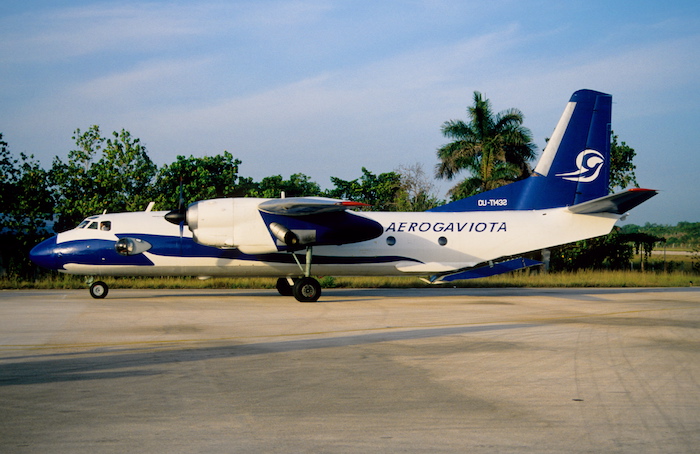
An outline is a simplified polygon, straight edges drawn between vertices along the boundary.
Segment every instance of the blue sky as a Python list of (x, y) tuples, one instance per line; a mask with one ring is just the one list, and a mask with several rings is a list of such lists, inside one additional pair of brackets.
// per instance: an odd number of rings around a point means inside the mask
[[(64, 158), (74, 146), (73, 132), (97, 123), (105, 135), (124, 128), (143, 141), (152, 159), (160, 165), (174, 161), (177, 155), (215, 155), (226, 149), (243, 161), (239, 174), (258, 180), (269, 175), (303, 173), (324, 187), (331, 187), (330, 175), (350, 180), (361, 176), (361, 166), (377, 174), (420, 163), (430, 175), (436, 163), (435, 150), (448, 141), (439, 132), (444, 120), (465, 118), (474, 90), (481, 91), (498, 111), (513, 107), (520, 108), (539, 148), (543, 148), (573, 90), (588, 88), (613, 94), (613, 130), (635, 150), (639, 185), (662, 190), (661, 194), (633, 211), (627, 222), (674, 224), (680, 221), (700, 222), (698, 127), (700, 107), (700, 4), (696, 1), (525, 1), (521, 0), (329, 1), (210, 1), (195, 1), (62, 1), (7, 1), (0, 11), (0, 93), (0, 129), (14, 154), (34, 154), (48, 169), (54, 156)], [(438, 181), (442, 193), (451, 184)]]

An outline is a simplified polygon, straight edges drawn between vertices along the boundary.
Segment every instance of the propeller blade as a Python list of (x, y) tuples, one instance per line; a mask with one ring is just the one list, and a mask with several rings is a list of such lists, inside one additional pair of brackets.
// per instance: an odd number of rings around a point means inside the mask
[(183, 192), (183, 181), (182, 177), (180, 177), (179, 188), (179, 193), (178, 210), (181, 212), (186, 212), (185, 203)]
[(169, 222), (176, 225), (180, 225), (180, 235), (182, 238), (183, 225), (187, 223), (186, 218), (187, 208), (185, 205), (185, 201), (183, 193), (183, 181), (180, 177), (179, 189), (179, 193), (178, 208), (169, 212), (165, 215), (165, 219)]

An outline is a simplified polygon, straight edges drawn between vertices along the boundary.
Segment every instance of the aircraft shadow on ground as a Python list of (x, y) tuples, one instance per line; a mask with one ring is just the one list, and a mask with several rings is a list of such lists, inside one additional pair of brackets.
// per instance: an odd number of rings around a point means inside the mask
[(227, 358), (363, 345), (387, 342), (424, 339), (491, 331), (524, 329), (536, 324), (505, 324), (449, 327), (376, 332), (343, 336), (310, 339), (266, 342), (248, 344), (196, 347), (186, 346), (175, 349), (170, 346), (164, 346), (161, 351), (152, 347), (135, 349), (116, 354), (112, 349), (99, 351), (72, 353), (61, 353), (20, 358), (14, 357), (15, 362), (4, 361), (0, 370), (0, 386), (10, 386), (38, 384), (159, 375), (165, 372), (156, 367), (169, 364)]
[[(664, 287), (654, 288), (643, 287), (625, 288), (518, 288), (514, 287), (498, 288), (471, 288), (432, 287), (428, 288), (336, 288), (324, 289), (320, 301), (301, 304), (313, 304), (334, 303), (348, 301), (354, 301), (358, 298), (370, 298), (374, 297), (389, 298), (397, 298), (412, 297), (412, 298), (457, 296), (470, 297), (512, 297), (555, 296), (559, 295), (563, 297), (588, 296), (647, 293), (659, 293), (700, 291), (700, 288), (668, 288)], [(222, 291), (190, 290), (184, 289), (160, 290), (156, 293), (148, 293), (152, 290), (142, 292), (136, 289), (125, 289), (129, 292), (119, 292), (123, 289), (116, 289), (111, 291), (108, 302), (114, 299), (138, 299), (147, 298), (151, 299), (180, 297), (185, 298), (201, 298), (205, 299), (220, 298), (269, 297), (287, 298), (293, 303), (298, 303), (291, 297), (284, 297), (278, 294), (274, 289), (266, 290), (226, 290)]]

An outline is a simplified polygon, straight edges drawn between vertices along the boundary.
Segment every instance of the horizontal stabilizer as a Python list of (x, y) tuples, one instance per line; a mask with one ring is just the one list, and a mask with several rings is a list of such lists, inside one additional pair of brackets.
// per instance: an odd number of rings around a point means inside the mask
[(522, 257), (502, 262), (471, 269), (453, 274), (441, 276), (433, 276), (429, 282), (433, 284), (437, 284), (459, 280), (463, 280), (487, 277), (534, 266), (542, 265), (542, 262)]
[(647, 189), (635, 188), (627, 191), (609, 195), (568, 207), (569, 211), (579, 214), (611, 213), (621, 215), (656, 195), (659, 191)]
[(290, 216), (304, 216), (324, 213), (344, 211), (350, 208), (370, 206), (364, 203), (334, 199), (319, 197), (291, 197), (289, 198), (272, 199), (261, 203), (258, 206), (259, 210), (266, 213)]

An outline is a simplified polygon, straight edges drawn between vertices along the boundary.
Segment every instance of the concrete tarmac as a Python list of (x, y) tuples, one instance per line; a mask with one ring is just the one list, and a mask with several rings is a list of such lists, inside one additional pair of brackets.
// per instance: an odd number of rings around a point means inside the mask
[(700, 451), (700, 289), (447, 289), (325, 290), (320, 303), (301, 304), (272, 290), (112, 290), (105, 300), (93, 300), (86, 290), (0, 291), (0, 453), (124, 453), (341, 452), (600, 453), (688, 453)]

